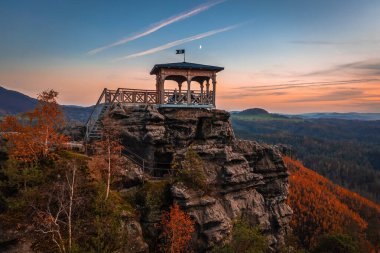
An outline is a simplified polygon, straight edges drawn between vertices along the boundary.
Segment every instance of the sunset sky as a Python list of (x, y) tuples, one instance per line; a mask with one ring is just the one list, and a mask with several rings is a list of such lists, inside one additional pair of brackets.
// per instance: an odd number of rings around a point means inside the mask
[(187, 61), (226, 67), (218, 76), (217, 108), (232, 110), (256, 107), (264, 108), (272, 112), (289, 113), (318, 112), (380, 112), (380, 0), (261, 0), (169, 1), (107, 1), (1, 0), (0, 8), (0, 86), (19, 91), (34, 97), (42, 90), (52, 88), (60, 92), (59, 101), (63, 104), (90, 105), (95, 103), (103, 88), (114, 88), (121, 87), (155, 89), (155, 77), (148, 75), (154, 64), (182, 61), (182, 57), (175, 54), (175, 49), (186, 49)]

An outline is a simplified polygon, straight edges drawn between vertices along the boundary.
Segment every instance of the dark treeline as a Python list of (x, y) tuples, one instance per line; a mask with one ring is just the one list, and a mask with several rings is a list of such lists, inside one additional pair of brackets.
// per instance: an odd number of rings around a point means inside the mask
[(331, 119), (322, 119), (304, 120), (300, 119), (278, 120), (266, 120), (242, 119), (232, 115), (232, 122), (236, 136), (240, 138), (249, 139), (272, 144), (288, 144), (292, 146), (292, 155), (303, 161), (306, 166), (326, 177), (338, 184), (362, 195), (380, 204), (380, 121), (363, 121)]

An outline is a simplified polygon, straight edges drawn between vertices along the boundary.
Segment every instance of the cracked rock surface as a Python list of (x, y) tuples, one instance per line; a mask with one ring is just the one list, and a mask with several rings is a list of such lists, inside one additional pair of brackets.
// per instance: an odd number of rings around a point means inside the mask
[(193, 219), (196, 225), (196, 234), (193, 238), (197, 251), (203, 252), (228, 239), (232, 231), (233, 221), (242, 217), (248, 221), (251, 225), (258, 226), (268, 238), (272, 251), (278, 249), (284, 242), (284, 238), (290, 230), (289, 223), (293, 212), (286, 202), (288, 194), (288, 173), (279, 151), (272, 146), (258, 143), (254, 141), (239, 140), (235, 138), (229, 119), (229, 113), (222, 110), (215, 110), (183, 108), (157, 108), (150, 106), (121, 107), (112, 111), (111, 115), (121, 127), (123, 143), (135, 153), (147, 160), (152, 167), (163, 168), (169, 168), (174, 157), (183, 157), (189, 147), (197, 153), (205, 165), (205, 171), (207, 178), (208, 190), (206, 194), (200, 190), (187, 188), (183, 183), (176, 183), (171, 186), (171, 193), (173, 200), (179, 204)]

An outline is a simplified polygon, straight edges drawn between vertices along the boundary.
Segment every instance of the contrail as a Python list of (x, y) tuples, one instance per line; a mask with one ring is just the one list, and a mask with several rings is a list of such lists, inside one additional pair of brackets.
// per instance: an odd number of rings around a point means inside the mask
[(195, 8), (190, 10), (171, 17), (167, 19), (154, 24), (145, 30), (141, 32), (107, 45), (94, 49), (88, 52), (87, 51), (87, 55), (94, 55), (102, 51), (119, 45), (124, 44), (137, 39), (148, 35), (158, 30), (171, 24), (185, 19), (198, 14), (209, 9), (211, 7), (226, 1), (227, 0), (214, 0), (214, 1), (201, 5)]
[(137, 57), (151, 54), (170, 48), (186, 43), (197, 40), (217, 34), (223, 32), (236, 28), (241, 25), (232, 25), (234, 26), (230, 26), (220, 29), (214, 30), (200, 34), (196, 35), (186, 38), (172, 42), (147, 50), (115, 59), (117, 61), (133, 58)]

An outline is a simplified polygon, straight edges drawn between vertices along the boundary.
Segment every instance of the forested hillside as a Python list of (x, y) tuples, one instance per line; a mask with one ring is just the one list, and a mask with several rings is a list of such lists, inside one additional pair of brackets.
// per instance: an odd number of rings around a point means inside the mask
[(243, 139), (250, 139), (272, 144), (279, 144), (279, 143), (291, 145), (292, 155), (303, 161), (306, 166), (342, 186), (380, 203), (380, 121), (338, 120), (340, 119), (312, 119), (290, 118), (278, 117), (274, 114), (265, 115), (265, 117), (261, 116), (232, 114), (232, 123), (236, 136)]
[(357, 243), (357, 247), (364, 252), (369, 252), (380, 247), (380, 233), (378, 228), (380, 227), (380, 206), (359, 195), (337, 185), (315, 172), (304, 167), (301, 162), (292, 159), (288, 157), (283, 157), (290, 173), (289, 204), (292, 208), (294, 213), (291, 224), (293, 232), (305, 248), (310, 249), (316, 248), (321, 242), (321, 238), (327, 235), (344, 234), (351, 237)]

